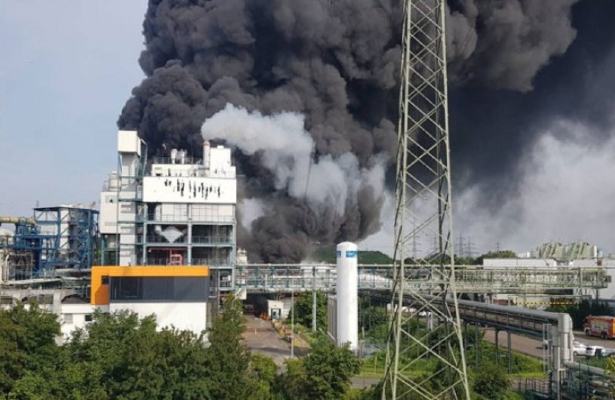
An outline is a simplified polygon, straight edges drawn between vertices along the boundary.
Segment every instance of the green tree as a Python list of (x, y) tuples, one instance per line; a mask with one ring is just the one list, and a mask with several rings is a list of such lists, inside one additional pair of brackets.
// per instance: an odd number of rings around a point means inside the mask
[(302, 360), (292, 360), (287, 363), (287, 372), (279, 377), (277, 387), (284, 398), (293, 400), (314, 399), (332, 400), (342, 398), (348, 389), (351, 377), (360, 371), (360, 360), (345, 346), (339, 349), (325, 335), (319, 335), (312, 345), (310, 353)]
[(209, 340), (211, 344), (206, 357), (209, 368), (209, 386), (211, 395), (215, 399), (240, 399), (249, 398), (255, 389), (255, 382), (249, 374), (250, 353), (242, 341), (242, 333), (244, 329), (242, 303), (229, 295), (224, 304), (223, 311), (215, 319), (209, 335)]
[(7, 310), (0, 310), (0, 394), (8, 395), (17, 381), (29, 374), (42, 374), (55, 369), (55, 363), (59, 356), (60, 349), (55, 342), (55, 337), (60, 334), (60, 327), (55, 315), (39, 308), (35, 303), (25, 305), (21, 303)]
[(71, 395), (66, 398), (85, 399), (149, 399), (153, 398), (172, 399), (188, 399), (197, 400), (210, 398), (207, 385), (208, 368), (205, 357), (207, 351), (204, 347), (202, 337), (189, 332), (172, 329), (157, 330), (154, 316), (139, 319), (136, 314), (128, 312), (119, 312), (112, 314), (96, 313), (94, 322), (87, 327), (85, 331), (77, 331), (65, 348), (69, 356), (69, 360), (66, 386), (72, 388)]
[(574, 329), (582, 329), (586, 318), (590, 315), (614, 315), (613, 309), (608, 304), (604, 302), (585, 300), (575, 304), (554, 306), (547, 308), (548, 311), (559, 312), (569, 313), (573, 322)]
[[(608, 357), (606, 364), (605, 369), (612, 378), (615, 377), (615, 358), (613, 357)], [(611, 395), (615, 395), (615, 385), (611, 384), (610, 385), (609, 390), (611, 394)]]
[(491, 251), (480, 256), (475, 259), (473, 263), (475, 265), (482, 265), (485, 258), (517, 258), (517, 254), (513, 251), (509, 250), (502, 250), (498, 251)]
[(368, 296), (359, 297), (359, 323), (360, 329), (364, 332), (366, 337), (378, 343), (384, 343), (388, 334), (389, 326), (389, 316), (387, 315), (385, 303), (379, 304), (380, 303), (373, 304)]
[(274, 395), (274, 387), (277, 374), (277, 367), (271, 358), (265, 356), (260, 354), (252, 354), (250, 361), (250, 371), (251, 377), (254, 383), (255, 391), (250, 395), (250, 399), (259, 400), (264, 400), (271, 399)]
[[(313, 301), (313, 297), (312, 292), (306, 292), (296, 297), (294, 306), (295, 318), (295, 322), (311, 329), (313, 313), (312, 315)], [(326, 330), (327, 316), (327, 296), (324, 292), (318, 291), (317, 294), (317, 316), (316, 314), (317, 328), (320, 330)], [(292, 317), (289, 314), (289, 319)]]
[(510, 381), (503, 368), (492, 363), (482, 365), (480, 369), (476, 373), (472, 386), (474, 392), (482, 398), (492, 400), (505, 399), (506, 394), (510, 386)]

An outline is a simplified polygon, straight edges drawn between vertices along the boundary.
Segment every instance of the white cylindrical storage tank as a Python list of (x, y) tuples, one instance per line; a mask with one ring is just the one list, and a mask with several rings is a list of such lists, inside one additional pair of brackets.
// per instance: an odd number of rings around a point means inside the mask
[(349, 342), (351, 350), (356, 351), (358, 347), (358, 249), (356, 244), (349, 242), (344, 242), (337, 245), (336, 251), (337, 259), (336, 267), (337, 271), (336, 283), (337, 321), (337, 334), (336, 340), (338, 347)]

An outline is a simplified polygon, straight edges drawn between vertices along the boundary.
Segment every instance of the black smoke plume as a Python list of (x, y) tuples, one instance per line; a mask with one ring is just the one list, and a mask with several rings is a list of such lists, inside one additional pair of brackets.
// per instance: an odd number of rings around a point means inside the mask
[[(154, 153), (173, 146), (187, 148), (198, 155), (202, 141), (200, 129), (203, 122), (224, 108), (227, 103), (267, 115), (283, 112), (293, 112), (305, 115), (305, 128), (314, 142), (313, 162), (329, 157), (336, 160), (349, 152), (356, 157), (359, 169), (368, 169), (381, 162), (391, 164), (395, 146), (401, 30), (401, 0), (150, 0), (144, 23), (145, 49), (138, 60), (147, 77), (133, 92), (122, 111), (118, 124), (121, 128), (138, 130)], [(573, 0), (476, 0), (450, 1), (447, 20), (450, 72), (459, 90), (452, 100), (454, 115), (464, 108), (464, 104), (487, 91), (507, 90), (511, 97), (531, 90), (534, 76), (555, 57), (564, 53), (576, 36), (570, 17)], [(268, 207), (240, 236), (240, 244), (248, 248), (251, 258), (266, 261), (298, 261), (305, 258), (311, 244), (360, 239), (378, 230), (382, 194), (363, 188), (345, 206), (343, 216), (335, 213), (335, 206), (319, 209), (275, 186), (273, 174), (261, 166), (259, 153), (248, 155), (236, 151), (236, 161), (244, 178), (241, 189), (244, 198), (262, 198)], [(458, 157), (465, 177), (480, 180), (473, 157)], [(460, 148), (472, 141), (470, 137), (456, 139)]]

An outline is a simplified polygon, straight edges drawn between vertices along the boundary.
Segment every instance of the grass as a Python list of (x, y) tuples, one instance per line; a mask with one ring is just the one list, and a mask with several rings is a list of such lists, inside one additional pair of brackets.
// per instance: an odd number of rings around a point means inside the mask
[[(512, 377), (535, 378), (540, 378), (545, 376), (542, 360), (514, 351), (512, 353), (512, 372), (508, 375)], [(481, 347), (481, 360), (488, 360), (495, 361), (495, 345), (482, 340)], [(469, 370), (476, 367), (475, 361), (476, 355), (474, 348), (466, 352), (466, 358)], [(500, 358), (499, 365), (506, 369), (508, 365), (507, 350), (500, 350)]]
[[(358, 376), (363, 377), (382, 377), (384, 373), (385, 363), (385, 352), (378, 352), (372, 356), (363, 360), (361, 371)], [(416, 361), (413, 365), (411, 369), (407, 371), (406, 375), (410, 378), (416, 378), (429, 372), (434, 370), (438, 360), (434, 359), (425, 359)]]
[(609, 360), (609, 357), (582, 357), (584, 358), (579, 357), (577, 360), (577, 364), (579, 363), (582, 365), (586, 365), (603, 369), (606, 369), (608, 360)]

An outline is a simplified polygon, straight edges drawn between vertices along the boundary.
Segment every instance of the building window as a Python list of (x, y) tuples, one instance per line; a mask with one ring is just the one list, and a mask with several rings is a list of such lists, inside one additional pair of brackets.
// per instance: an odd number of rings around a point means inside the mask
[(85, 316), (85, 320), (86, 322), (90, 322), (94, 319), (93, 318), (92, 314), (86, 314)]
[(111, 299), (122, 300), (141, 300), (143, 296), (142, 285), (142, 278), (138, 277), (112, 277), (111, 280)]
[(209, 284), (209, 279), (206, 277), (111, 277), (110, 284), (110, 301), (123, 302), (206, 302), (208, 298)]

